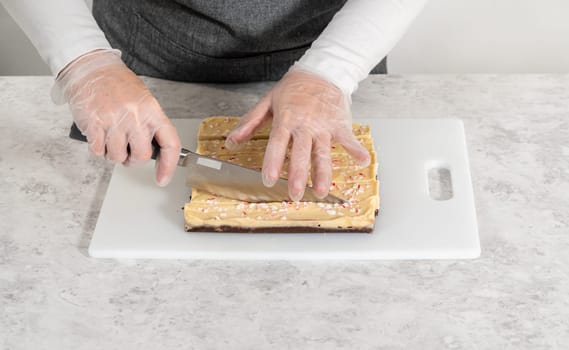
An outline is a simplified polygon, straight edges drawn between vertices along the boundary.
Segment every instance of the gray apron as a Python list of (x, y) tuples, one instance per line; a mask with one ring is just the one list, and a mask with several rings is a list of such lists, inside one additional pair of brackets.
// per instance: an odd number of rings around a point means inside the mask
[[(93, 0), (93, 14), (112, 46), (122, 51), (125, 63), (137, 74), (172, 80), (192, 82), (227, 83), (279, 80), (294, 62), (300, 58), (347, 0), (125, 0)], [(386, 63), (384, 59), (371, 73), (386, 73)]]

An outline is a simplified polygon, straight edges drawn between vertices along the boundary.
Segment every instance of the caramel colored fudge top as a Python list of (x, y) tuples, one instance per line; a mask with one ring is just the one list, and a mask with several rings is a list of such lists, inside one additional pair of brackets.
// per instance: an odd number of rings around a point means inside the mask
[[(358, 167), (353, 160), (339, 144), (333, 144), (331, 149), (332, 179), (330, 193), (346, 200), (343, 205), (312, 202), (281, 202), (251, 203), (217, 196), (193, 188), (191, 201), (185, 205), (184, 210), (186, 229), (209, 227), (213, 232), (223, 227), (243, 228), (261, 228), (312, 227), (321, 229), (372, 230), (379, 204), (376, 156), (370, 134), (369, 126), (353, 123), (353, 131), (359, 141), (369, 150), (372, 157), (370, 166), (363, 168)], [(253, 138), (232, 152), (224, 147), (225, 137), (237, 125), (239, 117), (209, 117), (200, 124), (197, 152), (215, 158), (258, 170), (261, 169), (271, 126), (265, 125), (258, 129)], [(286, 179), (289, 159), (288, 154), (280, 176)]]

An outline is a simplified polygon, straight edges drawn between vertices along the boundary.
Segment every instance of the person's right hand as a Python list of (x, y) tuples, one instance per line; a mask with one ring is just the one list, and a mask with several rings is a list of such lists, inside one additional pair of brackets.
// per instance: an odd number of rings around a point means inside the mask
[[(156, 183), (161, 186), (168, 184), (176, 168), (181, 147), (180, 140), (175, 129), (145, 84), (123, 63), (118, 54), (112, 51), (96, 51), (77, 59), (65, 68), (57, 79), (52, 96), (56, 103), (68, 102), (72, 114), (77, 126), (87, 138), (90, 149), (96, 156), (102, 156), (114, 162), (127, 165), (140, 164), (149, 160), (152, 154), (151, 142), (154, 137), (161, 147), (156, 172)], [(126, 149), (130, 146), (130, 154)]]

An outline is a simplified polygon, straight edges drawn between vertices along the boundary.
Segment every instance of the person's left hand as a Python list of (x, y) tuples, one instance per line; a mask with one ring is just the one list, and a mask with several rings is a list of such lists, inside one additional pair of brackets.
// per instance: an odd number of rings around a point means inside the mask
[(257, 128), (272, 117), (272, 127), (263, 163), (262, 173), (265, 186), (272, 187), (279, 177), (291, 138), (292, 140), (289, 170), (289, 195), (292, 200), (299, 201), (303, 196), (308, 177), (309, 168), (312, 163), (312, 186), (319, 197), (323, 198), (328, 194), (331, 181), (331, 143), (336, 142), (342, 145), (360, 166), (367, 166), (371, 160), (368, 152), (353, 135), (351, 113), (349, 107), (349, 99), (340, 89), (330, 82), (314, 74), (293, 67), (271, 91), (259, 101), (257, 105), (242, 118), (237, 126), (227, 137), (226, 148), (233, 149), (251, 138)]

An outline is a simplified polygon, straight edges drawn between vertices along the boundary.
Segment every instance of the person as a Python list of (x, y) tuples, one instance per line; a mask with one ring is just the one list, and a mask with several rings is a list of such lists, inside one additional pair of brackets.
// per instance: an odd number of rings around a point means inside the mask
[(84, 0), (0, 0), (32, 42), (55, 76), (52, 97), (56, 103), (68, 103), (74, 121), (88, 140), (90, 149), (94, 154), (125, 165), (139, 164), (150, 160), (152, 138), (162, 147), (155, 175), (157, 184), (163, 187), (169, 182), (175, 170), (181, 145), (177, 132), (149, 90), (137, 75), (191, 82), (226, 83), (274, 80), (278, 82), (241, 120), (227, 138), (226, 147), (234, 148), (249, 139), (261, 124), (271, 121), (272, 127), (262, 166), (263, 184), (271, 187), (278, 179), (290, 142), (289, 195), (295, 201), (301, 199), (311, 170), (314, 191), (322, 198), (328, 194), (332, 173), (330, 151), (332, 142), (340, 143), (360, 166), (367, 166), (371, 160), (368, 153), (351, 132), (351, 94), (369, 73), (386, 73), (385, 57), (421, 10), (426, 0), (124, 0), (94, 0), (92, 14)]

